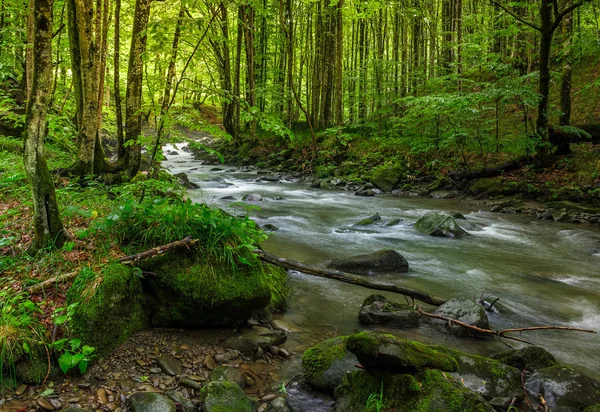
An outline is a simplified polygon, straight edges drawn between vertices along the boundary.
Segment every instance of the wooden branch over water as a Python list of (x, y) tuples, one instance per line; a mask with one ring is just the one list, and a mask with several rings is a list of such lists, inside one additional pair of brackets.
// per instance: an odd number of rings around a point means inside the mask
[(307, 265), (303, 263), (279, 257), (268, 252), (260, 250), (253, 251), (258, 255), (261, 260), (289, 270), (295, 270), (306, 274), (335, 280), (364, 287), (370, 289), (397, 293), (434, 306), (439, 306), (447, 302), (444, 299), (430, 295), (424, 292), (399, 286), (392, 284), (385, 284), (371, 281), (360, 276), (334, 270), (324, 269)]
[(593, 330), (570, 327), (554, 326), (540, 326), (516, 328), (507, 329), (495, 331), (481, 328), (471, 325), (465, 323), (452, 318), (447, 317), (426, 312), (419, 308), (416, 309), (423, 315), (428, 317), (446, 321), (451, 325), (454, 324), (469, 329), (473, 330), (481, 334), (493, 336), (500, 338), (509, 339), (530, 344), (534, 344), (520, 338), (509, 336), (507, 334), (516, 332), (546, 330), (557, 330), (576, 331), (590, 333), (598, 333)]
[(120, 258), (119, 262), (126, 264), (131, 264), (150, 258), (161, 255), (169, 251), (180, 248), (184, 247), (189, 248), (195, 246), (199, 241), (189, 236), (182, 240), (170, 243), (165, 245), (159, 246), (143, 252), (133, 255), (127, 256)]

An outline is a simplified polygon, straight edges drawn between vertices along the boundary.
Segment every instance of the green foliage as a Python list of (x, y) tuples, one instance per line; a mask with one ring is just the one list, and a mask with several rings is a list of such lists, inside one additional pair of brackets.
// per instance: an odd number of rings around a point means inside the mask
[(42, 344), (43, 327), (39, 321), (34, 315), (42, 311), (30, 300), (23, 294), (12, 294), (6, 290), (0, 291), (0, 382), (8, 371), (8, 377), (14, 377), (15, 373), (15, 365), (25, 354), (30, 354), (35, 346)]
[[(94, 355), (95, 348), (86, 345), (82, 346), (81, 339), (75, 338), (63, 338), (51, 344), (52, 349), (60, 354), (58, 362), (61, 369), (65, 374), (70, 370), (77, 366), (82, 375), (86, 372), (88, 366)], [(54, 325), (66, 327), (66, 325), (71, 323), (79, 302), (75, 302), (70, 304), (64, 308), (57, 308), (53, 313), (52, 317)]]
[(100, 225), (101, 230), (115, 238), (123, 245), (136, 250), (142, 250), (180, 240), (188, 236), (201, 240), (200, 245), (215, 261), (227, 263), (235, 267), (236, 264), (248, 264), (257, 245), (266, 239), (266, 235), (258, 229), (255, 223), (246, 217), (242, 218), (233, 217), (221, 210), (211, 208), (204, 204), (196, 204), (189, 200), (185, 201), (176, 199), (157, 199), (144, 201), (140, 204), (133, 200), (129, 200), (120, 205), (109, 214)]
[(379, 393), (371, 393), (367, 399), (366, 406), (366, 412), (381, 412), (384, 407), (383, 399), (384, 393), (384, 384), (385, 383), (381, 382), (381, 389)]

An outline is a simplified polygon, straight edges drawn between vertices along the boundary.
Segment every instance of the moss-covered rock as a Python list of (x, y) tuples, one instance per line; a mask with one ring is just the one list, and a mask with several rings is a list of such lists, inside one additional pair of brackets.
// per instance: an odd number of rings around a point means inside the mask
[(347, 350), (345, 345), (346, 337), (335, 337), (324, 341), (306, 350), (303, 355), (302, 359), (302, 363), (305, 379), (313, 386), (320, 389), (329, 390), (334, 390), (339, 384), (348, 371), (352, 371), (358, 362), (356, 356)]
[(491, 358), (495, 359), (503, 363), (514, 367), (520, 370), (526, 369), (532, 372), (548, 367), (558, 365), (553, 355), (551, 354), (543, 348), (538, 346), (528, 346), (517, 350), (509, 350), (492, 355)]
[(157, 393), (149, 392), (139, 392), (131, 395), (128, 400), (132, 412), (176, 412), (176, 405), (171, 400), (164, 396)]
[[(434, 314), (458, 320), (458, 321), (483, 329), (490, 329), (489, 320), (486, 311), (482, 306), (470, 299), (462, 298), (456, 298), (448, 301), (435, 310)], [(477, 337), (486, 336), (476, 331), (454, 324), (450, 324), (445, 320), (432, 319), (434, 325), (444, 332), (459, 336)]]
[(286, 341), (286, 337), (285, 332), (278, 330), (273, 330), (263, 327), (257, 326), (250, 329), (245, 329), (240, 333), (229, 338), (224, 345), (229, 348), (237, 350), (245, 354), (252, 354), (259, 348), (266, 351), (272, 346), (280, 345)]
[(365, 412), (369, 403), (369, 398), (381, 398), (385, 410), (435, 412), (490, 412), (494, 409), (477, 394), (462, 386), (460, 382), (438, 370), (425, 370), (414, 375), (404, 374), (392, 374), (377, 372), (372, 372), (361, 370), (346, 376), (339, 387), (335, 391), (337, 412)]
[(53, 359), (50, 360), (50, 371), (48, 370), (49, 364), (47, 356), (43, 351), (41, 347), (37, 350), (33, 350), (31, 354), (23, 356), (15, 365), (15, 372), (17, 380), (21, 383), (29, 385), (37, 385), (41, 384), (47, 374), (58, 376), (58, 369)]
[(245, 388), (245, 382), (244, 378), (238, 369), (231, 366), (218, 366), (210, 375), (209, 381), (227, 381), (232, 382), (238, 384), (241, 388)]
[(162, 257), (145, 264), (145, 269), (154, 272), (158, 275), (148, 281), (147, 291), (152, 303), (152, 325), (191, 328), (218, 326), (226, 326), (244, 322), (250, 318), (254, 312), (270, 306), (277, 309), (285, 309), (285, 304), (288, 293), (287, 280), (287, 273), (279, 268), (258, 262), (251, 266), (239, 266), (235, 269), (225, 264), (216, 264), (197, 255), (186, 255), (182, 252), (170, 256)]
[(457, 371), (458, 364), (454, 357), (438, 350), (433, 347), (387, 334), (363, 332), (348, 336), (346, 343), (347, 349), (356, 355), (361, 364), (368, 369), (371, 368), (387, 370), (404, 373), (433, 368), (445, 371)]
[(100, 356), (105, 355), (132, 335), (150, 327), (149, 309), (146, 300), (141, 278), (135, 274), (131, 268), (120, 264), (112, 264), (107, 267), (97, 276), (90, 276), (90, 271), (83, 271), (74, 282), (73, 286), (69, 291), (67, 299), (68, 303), (80, 302), (73, 317), (73, 335), (80, 337), (85, 344), (95, 347)]
[(415, 223), (415, 228), (422, 233), (432, 236), (449, 237), (460, 237), (468, 234), (455, 220), (453, 217), (444, 213), (430, 212), (425, 215)]
[(549, 202), (545, 204), (546, 208), (550, 209), (550, 208), (558, 210), (563, 209), (567, 211), (572, 211), (580, 213), (586, 213), (595, 214), (600, 213), (600, 208), (587, 207), (570, 201), (555, 201), (553, 202)]
[(326, 267), (333, 269), (351, 273), (361, 274), (365, 275), (370, 274), (397, 273), (403, 273), (409, 271), (409, 265), (405, 258), (397, 252), (393, 250), (383, 250), (372, 253), (333, 260)]
[(234, 383), (225, 381), (210, 382), (204, 386), (200, 392), (200, 398), (202, 402), (202, 408), (203, 412), (254, 412), (254, 406), (252, 402), (238, 385)]
[(378, 188), (385, 192), (391, 192), (395, 187), (406, 175), (404, 168), (400, 165), (387, 165), (376, 168), (372, 173), (370, 179), (373, 184)]
[(557, 408), (569, 408), (572, 410), (581, 410), (600, 403), (600, 382), (575, 370), (568, 366), (559, 365), (539, 370), (527, 379), (525, 386), (534, 399), (539, 395), (543, 397), (551, 411)]
[(584, 412), (600, 412), (600, 404), (596, 404), (598, 405), (595, 405), (585, 409)]
[(504, 194), (506, 195), (514, 193), (514, 190), (507, 190), (506, 184), (499, 178), (484, 178), (476, 180), (469, 186), (469, 190), (476, 195), (492, 197), (497, 196)]
[(418, 311), (412, 307), (408, 305), (389, 301), (388, 299), (381, 295), (375, 294), (366, 298), (359, 312), (359, 319), (360, 323), (368, 325), (377, 324), (383, 324), (395, 327), (404, 328), (409, 328), (418, 326), (420, 319), (420, 315)]

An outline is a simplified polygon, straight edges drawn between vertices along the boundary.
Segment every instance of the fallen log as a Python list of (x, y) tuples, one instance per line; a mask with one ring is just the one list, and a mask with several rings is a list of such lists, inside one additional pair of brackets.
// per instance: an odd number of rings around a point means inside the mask
[(165, 245), (159, 246), (143, 252), (136, 254), (128, 256), (123, 257), (119, 259), (120, 262), (126, 264), (132, 264), (146, 259), (155, 257), (163, 254), (174, 249), (176, 249), (184, 247), (189, 248), (195, 246), (199, 241), (189, 236), (181, 240), (173, 242)]
[(457, 181), (468, 179), (474, 179), (495, 177), (503, 174), (509, 172), (520, 169), (528, 163), (529, 157), (525, 156), (496, 166), (495, 166), (472, 171), (464, 170), (450, 172), (448, 175), (452, 180)]
[(27, 288), (26, 287), (26, 291), (30, 294), (35, 294), (54, 287), (61, 282), (65, 282), (71, 280), (76, 277), (79, 273), (78, 271), (74, 271), (63, 275), (57, 276)]
[(494, 336), (500, 339), (509, 339), (533, 345), (534, 343), (522, 339), (507, 335), (507, 334), (511, 333), (528, 331), (549, 330), (578, 331), (588, 333), (598, 333), (594, 330), (571, 327), (555, 326), (539, 326), (529, 327), (513, 328), (495, 331), (481, 328), (462, 322), (452, 318), (427, 312), (418, 307), (417, 310), (424, 316), (445, 321), (451, 325), (454, 324), (469, 329), (473, 330), (481, 334), (486, 335)]
[(385, 284), (371, 281), (362, 277), (339, 271), (319, 268), (307, 265), (303, 263), (279, 257), (271, 253), (260, 250), (255, 250), (255, 252), (261, 260), (275, 265), (288, 270), (295, 270), (310, 275), (337, 280), (342, 282), (361, 286), (369, 289), (392, 292), (406, 296), (434, 306), (440, 306), (446, 302), (444, 299), (430, 295), (424, 292), (399, 286), (392, 284)]

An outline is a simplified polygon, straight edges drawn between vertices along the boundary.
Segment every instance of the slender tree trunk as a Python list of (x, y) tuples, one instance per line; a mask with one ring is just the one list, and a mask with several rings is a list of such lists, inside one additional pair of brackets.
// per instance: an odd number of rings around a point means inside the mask
[(35, 234), (34, 245), (37, 249), (50, 244), (61, 247), (65, 239), (65, 234), (61, 221), (53, 181), (46, 164), (44, 153), (44, 141), (47, 131), (47, 113), (51, 90), (52, 80), (52, 24), (53, 20), (51, 0), (34, 0), (32, 14), (34, 18), (33, 23), (30, 27), (33, 32), (33, 50), (32, 57), (33, 67), (31, 89), (31, 97), (28, 101), (26, 119), (26, 131), (24, 153), (24, 165), (32, 190), (34, 213), (34, 230)]
[(123, 160), (125, 155), (123, 123), (122, 102), (120, 87), (120, 22), (121, 0), (115, 0), (115, 18), (114, 41), (114, 88), (115, 107), (117, 128), (117, 158), (119, 162)]
[(126, 171), (129, 177), (134, 177), (139, 170), (141, 159), (141, 145), (138, 139), (142, 133), (142, 115), (141, 111), (142, 101), (143, 63), (142, 56), (146, 49), (147, 37), (146, 33), (150, 12), (150, 8), (151, 0), (137, 0), (135, 9), (128, 69), (126, 100), (126, 148), (124, 161)]

